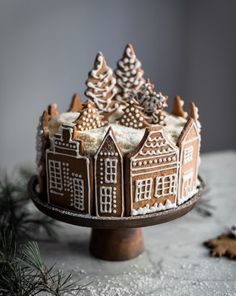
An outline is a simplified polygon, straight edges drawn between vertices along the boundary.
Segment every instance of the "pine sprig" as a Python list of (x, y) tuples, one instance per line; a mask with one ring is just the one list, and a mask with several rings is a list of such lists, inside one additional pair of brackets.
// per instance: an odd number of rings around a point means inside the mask
[(68, 295), (77, 295), (83, 288), (72, 281), (72, 274), (66, 274), (59, 270), (59, 271), (53, 266), (48, 268), (41, 258), (38, 246), (36, 242), (29, 242), (25, 244), (17, 246), (11, 233), (3, 236), (1, 241), (0, 260), (0, 296), (29, 296), (40, 295), (40, 293), (45, 292), (49, 295), (57, 296)]
[(56, 236), (55, 228), (56, 224), (54, 220), (41, 213), (35, 213), (29, 210), (30, 200), (27, 193), (27, 183), (32, 172), (26, 169), (21, 169), (20, 173), (18, 178), (11, 180), (6, 174), (0, 178), (0, 230), (11, 232), (17, 240), (34, 239), (37, 234), (42, 230), (46, 232), (49, 237), (55, 238)]
[(32, 242), (27, 244), (24, 248), (22, 252), (22, 261), (31, 269), (35, 270), (38, 278), (39, 287), (38, 288), (39, 292), (46, 292), (52, 295), (58, 296), (63, 295), (66, 293), (70, 295), (73, 291), (73, 295), (74, 295), (81, 290), (81, 286), (77, 287), (75, 283), (72, 280), (72, 274), (66, 274), (59, 270), (59, 271), (53, 266), (49, 268), (45, 265), (41, 258), (38, 246), (36, 242)]
[(37, 294), (33, 293), (36, 291), (38, 286), (38, 282), (34, 280), (34, 275), (30, 269), (26, 266), (19, 264), (19, 260), (20, 252), (13, 235), (9, 232), (3, 232), (1, 237), (0, 244), (0, 296), (32, 296)]
[(56, 224), (52, 219), (42, 214), (33, 212), (29, 210), (30, 202), (26, 188), (28, 179), (33, 174), (25, 169), (21, 169), (20, 178), (12, 180), (6, 175), (0, 178), (0, 296), (29, 296), (42, 295), (42, 291), (49, 295), (55, 296), (72, 295), (76, 295), (84, 288), (72, 281), (72, 274), (66, 274), (62, 271), (58, 270), (55, 266), (48, 267), (42, 260), (37, 243), (28, 241), (35, 237), (42, 228), (50, 238), (56, 236), (55, 228)]

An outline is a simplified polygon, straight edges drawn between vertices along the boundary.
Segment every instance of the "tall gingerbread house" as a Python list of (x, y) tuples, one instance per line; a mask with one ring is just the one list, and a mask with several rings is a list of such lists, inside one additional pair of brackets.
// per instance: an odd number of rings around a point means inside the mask
[(94, 164), (95, 186), (95, 198), (96, 216), (105, 216), (119, 217), (123, 216), (124, 212), (124, 205), (123, 166), (123, 157), (119, 147), (116, 141), (111, 128), (109, 128), (98, 150), (94, 157)]
[(178, 149), (166, 136), (162, 127), (161, 126), (147, 127), (145, 134), (141, 142), (136, 149), (127, 156), (126, 161), (126, 172), (127, 176), (126, 193), (126, 203), (127, 215), (139, 215), (158, 211), (175, 207), (177, 198), (178, 172), (178, 155), (179, 157)]
[(90, 168), (90, 160), (86, 157), (82, 155), (82, 143), (74, 138), (74, 132), (72, 127), (63, 125), (60, 133), (54, 135), (52, 141), (51, 150), (47, 150), (46, 158), (47, 168), (48, 199), (48, 202), (54, 205), (64, 208), (87, 214), (90, 214), (91, 204), (91, 192), (90, 175), (92, 171)]
[(180, 151), (180, 162), (179, 179), (178, 206), (193, 196), (197, 189), (197, 185), (199, 157), (200, 141), (200, 137), (199, 130), (197, 126), (196, 121), (191, 118), (189, 118), (178, 140), (178, 144)]

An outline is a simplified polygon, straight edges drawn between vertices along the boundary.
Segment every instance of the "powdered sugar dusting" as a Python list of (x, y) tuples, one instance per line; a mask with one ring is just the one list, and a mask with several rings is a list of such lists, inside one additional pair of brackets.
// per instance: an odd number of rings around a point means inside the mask
[[(105, 135), (110, 125), (114, 132), (116, 138), (121, 150), (124, 154), (128, 153), (137, 147), (144, 135), (146, 129), (137, 129), (120, 125), (115, 122), (122, 112), (122, 108), (118, 108), (117, 112), (113, 113), (109, 120), (109, 125), (100, 128), (83, 131), (79, 131), (77, 137), (78, 139), (83, 140), (85, 154), (91, 155), (95, 154)], [(186, 119), (168, 114), (166, 112), (166, 122), (167, 124), (164, 129), (168, 138), (174, 143), (176, 143), (179, 136), (182, 131), (184, 126), (186, 122)], [(80, 113), (71, 112), (67, 112), (59, 115), (51, 119), (49, 123), (50, 137), (52, 137), (58, 130), (62, 124), (69, 125), (73, 125), (73, 123), (78, 117)]]

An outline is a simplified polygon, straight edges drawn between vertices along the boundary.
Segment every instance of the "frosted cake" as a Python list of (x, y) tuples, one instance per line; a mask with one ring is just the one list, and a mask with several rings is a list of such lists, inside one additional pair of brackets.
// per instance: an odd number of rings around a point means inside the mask
[(37, 134), (37, 161), (39, 186), (42, 197), (46, 197), (48, 203), (54, 206), (85, 215), (105, 217), (116, 217), (144, 215), (177, 207), (193, 197), (197, 191), (200, 142), (200, 124), (198, 118), (198, 109), (192, 101), (189, 107), (189, 112), (184, 112), (183, 101), (178, 95), (174, 99), (171, 113), (165, 112), (168, 97), (156, 90), (150, 80), (144, 78), (144, 72), (131, 44), (127, 44), (121, 59), (117, 62), (117, 69), (113, 72), (106, 62), (102, 53), (97, 54), (93, 68), (89, 73), (86, 85), (85, 95), (87, 99), (82, 104), (79, 95), (74, 95), (69, 108), (67, 112), (59, 113), (56, 104), (49, 105), (40, 118)]

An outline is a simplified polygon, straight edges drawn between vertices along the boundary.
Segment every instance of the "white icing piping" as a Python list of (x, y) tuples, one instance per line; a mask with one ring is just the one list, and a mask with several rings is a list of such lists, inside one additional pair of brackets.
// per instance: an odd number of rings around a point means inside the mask
[(117, 79), (117, 83), (120, 88), (125, 92), (129, 91), (132, 86), (133, 86), (133, 88), (137, 90), (142, 86), (143, 82), (142, 80), (143, 72), (140, 68), (141, 68), (141, 62), (137, 59), (135, 54), (133, 52), (129, 47), (127, 47), (125, 53), (126, 53), (126, 57), (122, 58), (123, 59), (118, 62), (118, 64), (121, 69), (117, 69), (116, 71)]
[(152, 206), (150, 208), (150, 206), (148, 203), (145, 207), (141, 207), (137, 209), (133, 209), (131, 213), (132, 216), (143, 215), (147, 214), (148, 213), (152, 213), (169, 209), (174, 208), (176, 207), (176, 203), (171, 203), (171, 202), (168, 198), (164, 206), (162, 203), (156, 203)]
[[(100, 73), (99, 73), (102, 69), (103, 65), (105, 62), (103, 55), (100, 52), (97, 58), (98, 62), (96, 68), (91, 71), (90, 74), (94, 79), (99, 80), (94, 82), (88, 81), (86, 83), (88, 90), (85, 92), (86, 96), (90, 97), (94, 102), (96, 104), (100, 111), (108, 112), (113, 110), (117, 107), (116, 105), (113, 109), (109, 108), (109, 104), (110, 105), (112, 100), (116, 94), (117, 90), (115, 86), (116, 84), (116, 78), (112, 76), (113, 72), (111, 68), (107, 66), (107, 70), (104, 74)], [(107, 83), (110, 82), (110, 85), (107, 85), (104, 89), (100, 87), (105, 83)], [(105, 100), (103, 99), (110, 93), (110, 97)]]

